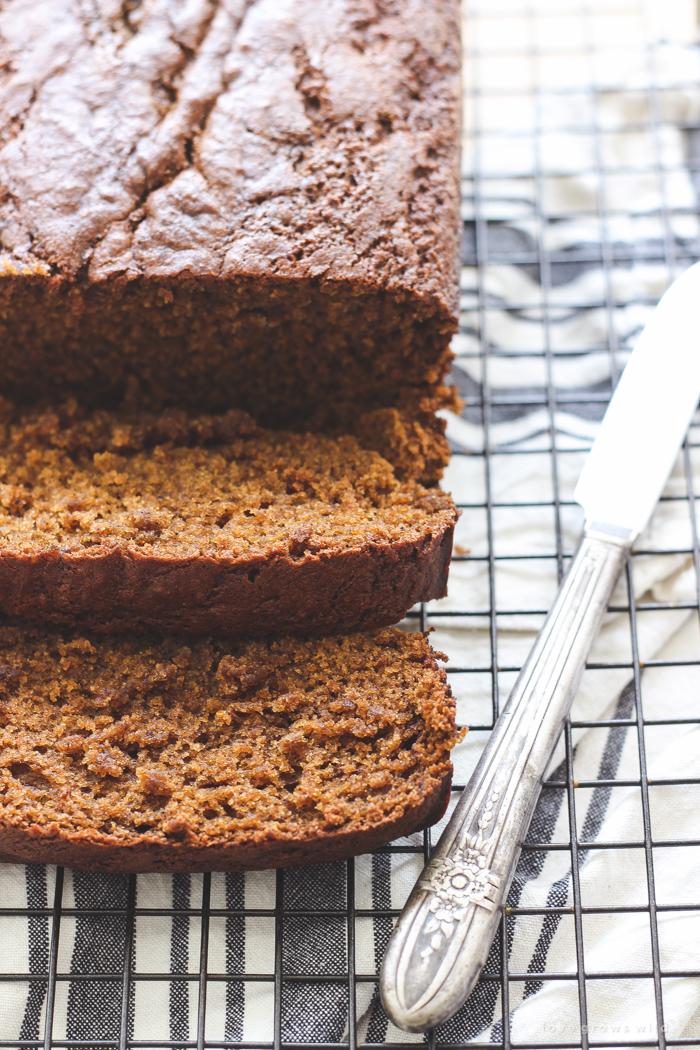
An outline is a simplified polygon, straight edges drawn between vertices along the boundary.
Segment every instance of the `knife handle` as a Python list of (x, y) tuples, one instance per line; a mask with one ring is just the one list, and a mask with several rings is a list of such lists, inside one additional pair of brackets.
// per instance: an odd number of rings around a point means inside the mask
[(381, 972), (380, 989), (385, 1010), (398, 1027), (411, 1032), (425, 1032), (450, 1018), (469, 996), (489, 953), (543, 778), (584, 669), (586, 658), (629, 550), (631, 538), (621, 539), (597, 524), (587, 528), (547, 618), (471, 778), (400, 917), (388, 945)]

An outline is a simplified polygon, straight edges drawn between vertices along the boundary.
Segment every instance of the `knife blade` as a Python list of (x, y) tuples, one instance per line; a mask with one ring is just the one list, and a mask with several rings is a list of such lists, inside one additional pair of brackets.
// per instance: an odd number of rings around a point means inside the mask
[(700, 389), (700, 266), (699, 262), (684, 272), (666, 292), (639, 338), (615, 391), (575, 489), (574, 500), (584, 508), (587, 521), (603, 523), (630, 533), (635, 538), (646, 526), (672, 468), (698, 400)]
[(449, 1019), (467, 999), (486, 961), (543, 779), (613, 589), (633, 543), (648, 521), (672, 468), (700, 396), (700, 262), (681, 275), (662, 298), (637, 343), (608, 408), (573, 495), (586, 514), (582, 538), (548, 616), (523, 667), (472, 776), (403, 911), (388, 944), (380, 975), (380, 992), (386, 1012), (399, 1027), (412, 1032), (426, 1031)]

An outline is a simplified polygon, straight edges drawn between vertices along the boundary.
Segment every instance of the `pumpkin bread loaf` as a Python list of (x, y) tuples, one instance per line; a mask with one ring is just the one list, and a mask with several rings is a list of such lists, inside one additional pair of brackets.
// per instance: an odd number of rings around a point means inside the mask
[(438, 396), (456, 326), (458, 297), (460, 53), (457, 0), (288, 0), (99, 0), (5, 0), (0, 7), (0, 366), (4, 395), (21, 400), (72, 395), (91, 403), (118, 404), (131, 378), (165, 404), (218, 412), (242, 407), (263, 425), (299, 429), (353, 419), (360, 411), (413, 405)]
[(244, 870), (333, 860), (364, 852), (437, 821), (448, 804), (451, 748), (458, 738), (450, 689), (425, 638), (389, 628), (415, 603), (444, 595), (457, 510), (437, 485), (449, 451), (435, 409), (454, 402), (443, 384), (458, 305), (460, 51), (457, 0), (128, 0), (8, 0), (0, 5), (0, 372), (7, 401), (0, 408), (0, 860), (55, 863), (96, 871)]
[(0, 612), (107, 631), (156, 630), (171, 633), (233, 632), (243, 634), (330, 632), (388, 625), (399, 621), (413, 604), (444, 595), (456, 512), (451, 497), (408, 476), (401, 480), (392, 465), (376, 452), (362, 448), (356, 438), (260, 430), (246, 414), (234, 409), (221, 416), (187, 416), (183, 410), (148, 413), (79, 412), (76, 405), (21, 414), (5, 403), (5, 423), (0, 434)]
[(73, 868), (110, 872), (240, 870), (320, 862), (358, 854), (436, 822), (446, 809), (451, 779), (449, 751), (458, 738), (451, 690), (425, 638), (391, 629), (318, 639), (224, 640), (88, 635), (5, 621), (0, 629), (0, 860), (65, 864)]

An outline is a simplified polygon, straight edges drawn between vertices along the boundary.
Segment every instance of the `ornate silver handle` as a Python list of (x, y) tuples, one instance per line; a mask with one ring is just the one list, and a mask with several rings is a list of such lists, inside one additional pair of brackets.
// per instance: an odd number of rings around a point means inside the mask
[(492, 733), (472, 777), (406, 905), (391, 938), (382, 967), (380, 985), (384, 1008), (395, 1023), (406, 1031), (421, 1032), (434, 1027), (451, 1017), (467, 999), (487, 958), (543, 778), (585, 666), (585, 660), (629, 550), (632, 538), (595, 523), (587, 528), (553, 606)]

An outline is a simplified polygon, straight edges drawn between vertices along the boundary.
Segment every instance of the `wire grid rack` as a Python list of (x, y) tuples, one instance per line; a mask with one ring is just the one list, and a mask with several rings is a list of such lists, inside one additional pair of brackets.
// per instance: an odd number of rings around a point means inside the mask
[[(605, 161), (604, 131), (595, 118), (604, 91), (593, 82), (596, 57), (595, 10), (585, 7), (492, 3), (466, 3), (466, 126), (471, 153), (465, 172), (464, 266), (476, 278), (462, 334), (478, 336), (461, 344), (460, 357), (478, 361), (483, 381), (465, 388), (464, 419), (483, 431), (483, 451), (472, 451), (470, 459), (483, 473), (483, 498), (460, 503), (466, 521), (471, 513), (485, 516), (488, 549), (482, 554), (456, 552), (455, 565), (482, 563), (488, 574), (488, 603), (447, 609), (438, 604), (412, 612), (408, 629), (458, 624), (468, 633), (471, 623), (487, 624), (488, 660), (447, 666), (451, 680), (477, 679), (489, 716), (471, 721), (472, 740), (490, 731), (503, 699), (504, 685), (520, 668), (501, 654), (502, 613), (497, 597), (498, 564), (508, 560), (548, 559), (560, 580), (571, 554), (562, 522), (572, 504), (559, 480), (561, 456), (586, 452), (589, 441), (558, 443), (559, 413), (570, 410), (593, 422), (600, 418), (623, 364), (614, 314), (628, 305), (615, 292), (615, 268), (643, 264), (664, 267), (665, 283), (700, 254), (697, 239), (680, 237), (674, 219), (697, 212), (694, 201), (676, 209), (664, 197), (664, 187), (674, 171), (663, 159), (660, 122), (663, 90), (654, 85), (655, 44), (637, 48), (647, 64), (648, 81), (636, 89), (646, 115), (616, 128), (618, 133), (644, 132), (652, 148), (634, 171), (654, 177), (660, 188), (660, 207), (644, 212), (659, 221), (660, 236), (631, 244), (619, 244), (611, 233), (605, 186), (628, 169)], [(263, 908), (246, 907), (235, 886), (224, 898), (211, 892), (217, 876), (203, 875), (197, 894), (175, 876), (172, 908), (146, 907), (135, 876), (122, 878), (115, 896), (97, 906), (72, 897), (76, 907), (67, 907), (64, 890), (69, 874), (58, 868), (27, 908), (0, 907), (0, 920), (19, 917), (27, 921), (30, 936), (46, 947), (30, 973), (1, 974), (0, 981), (22, 986), (42, 1023), (38, 1037), (0, 1038), (0, 1047), (27, 1047), (223, 1047), (271, 1050), (353, 1046), (412, 1046), (420, 1036), (389, 1043), (385, 1028), (361, 1032), (356, 1004), (361, 985), (376, 987), (376, 973), (359, 972), (356, 962), (357, 924), (371, 919), (387, 936), (400, 909), (376, 892), (370, 908), (358, 906), (356, 861), (336, 867), (340, 887), (336, 907), (325, 908), (324, 918), (342, 928), (344, 948), (334, 972), (285, 972), (284, 946), (299, 922), (312, 922), (319, 916), (311, 900), (288, 895), (291, 872), (270, 873), (275, 899)], [(630, 650), (615, 660), (591, 662), (588, 670), (625, 669), (631, 681), (630, 704), (626, 716), (565, 724), (565, 762), (543, 790), (565, 794), (570, 836), (566, 843), (526, 841), (524, 854), (561, 850), (569, 854), (574, 907), (508, 908), (481, 983), (495, 987), (500, 1005), (500, 1036), (451, 1040), (441, 1031), (424, 1037), (435, 1050), (491, 1045), (518, 1050), (554, 1043), (515, 1043), (510, 1034), (511, 988), (516, 983), (575, 980), (578, 989), (579, 1033), (557, 1047), (699, 1045), (695, 1038), (665, 1038), (664, 983), (669, 978), (699, 976), (700, 969), (663, 969), (656, 920), (664, 909), (700, 911), (700, 885), (695, 902), (667, 905), (656, 901), (650, 794), (657, 785), (647, 774), (645, 734), (650, 727), (700, 721), (679, 718), (645, 719), (638, 623), (646, 612), (679, 609), (700, 610), (700, 563), (692, 464), (695, 442), (691, 436), (683, 451), (686, 494), (663, 498), (684, 502), (691, 522), (691, 546), (653, 551), (659, 556), (692, 556), (698, 593), (691, 602), (665, 602), (634, 599), (635, 562), (650, 552), (635, 550), (626, 571), (626, 599), (614, 609), (629, 616)], [(569, 267), (602, 267), (604, 295), (587, 306), (606, 317), (605, 351), (609, 360), (609, 378), (583, 393), (557, 386), (552, 317), (565, 301), (552, 299)], [(539, 285), (543, 346), (524, 355), (541, 363), (545, 382), (535, 390), (505, 391), (489, 384), (489, 366), (512, 357), (522, 361), (524, 351), (499, 348), (488, 335), (493, 301), (488, 285), (489, 272), (503, 266), (525, 271)], [(585, 132), (591, 145), (592, 166), (587, 174), (597, 183), (598, 243), (553, 249), (548, 234), (562, 221), (576, 221), (575, 206), (560, 213), (553, 202), (557, 173), (544, 159), (548, 134), (575, 136)], [(550, 499), (499, 500), (492, 495), (491, 478), (495, 457), (524, 455), (516, 442), (497, 444), (493, 422), (536, 411), (544, 412), (550, 440), (526, 453), (547, 459), (553, 490)], [(657, 1030), (651, 1038), (597, 1041), (589, 1036), (587, 993), (589, 981), (624, 978), (650, 978)], [(584, 924), (588, 914), (648, 913), (651, 938), (651, 970), (592, 974), (586, 971)], [(588, 907), (582, 900), (579, 875), (581, 858), (592, 849), (644, 851), (649, 904)], [(573, 914), (577, 973), (518, 972), (510, 968), (508, 950), (516, 917), (530, 913), (547, 919)], [(487, 204), (508, 174), (482, 168), (482, 157), (496, 134), (517, 149), (526, 144), (531, 159), (519, 177), (531, 187), (531, 238), (515, 238), (501, 221), (491, 219)], [(636, 786), (641, 796), (642, 834), (638, 841), (585, 842), (575, 811), (581, 791)], [(270, 1040), (211, 1039), (206, 1024), (206, 1007), (216, 989), (235, 999), (243, 982), (260, 982), (269, 989)], [(574, 734), (578, 730), (624, 728), (635, 735), (640, 776), (633, 779), (576, 779)], [(320, 1043), (313, 1022), (302, 1039), (284, 1036), (290, 990), (336, 985), (348, 1007), (342, 1040)], [(211, 924), (248, 922), (258, 919), (274, 927), (274, 959), (272, 969), (257, 973), (238, 958), (213, 967), (210, 950)], [(132, 1037), (134, 987), (140, 982), (168, 982), (171, 1006), (187, 999), (194, 1022), (188, 1029), (149, 1041)], [(118, 1004), (113, 1037), (58, 1038), (53, 1030), (56, 1004), (67, 984), (89, 988), (96, 1017), (102, 997)], [(526, 510), (546, 506), (553, 513), (555, 546), (551, 553), (498, 553), (494, 544), (494, 519), (503, 508)], [(544, 15), (576, 17), (583, 33), (573, 58), (585, 72), (574, 87), (541, 83), (546, 61), (567, 62), (566, 49), (537, 44)], [(98, 940), (106, 929), (122, 943), (119, 965), (106, 964), (97, 971), (61, 965), (61, 938), (80, 919)], [(136, 923), (169, 919), (171, 947), (182, 946), (179, 965), (136, 971), (133, 949)], [(507, 120), (495, 130), (483, 121), (484, 101), (511, 106), (514, 96), (530, 105), (534, 123), (522, 129)], [(590, 123), (544, 127), (545, 111), (574, 94), (588, 104)], [(429, 858), (436, 830), (424, 833), (422, 844), (401, 842), (376, 853), (374, 863), (400, 853)], [(495, 84), (484, 63), (495, 54), (495, 61), (527, 72), (516, 90)], [(517, 42), (489, 50), (488, 39), (500, 38), (517, 14)], [(605, 5), (622, 20), (641, 17), (638, 3)], [(700, 173), (693, 147), (696, 128), (686, 127), (689, 150), (683, 170)], [(199, 929), (198, 959), (184, 949), (185, 926)], [(541, 619), (547, 610), (537, 601), (506, 614)], [(517, 318), (533, 306), (515, 299), (498, 309)], [(700, 846), (700, 840), (662, 841), (665, 848)], [(664, 784), (700, 783), (700, 777), (665, 780)], [(669, 661), (651, 659), (644, 667), (669, 666)], [(675, 665), (700, 664), (700, 658), (677, 661)], [(634, 217), (635, 200), (629, 200), (628, 217)], [(571, 347), (569, 357), (591, 349)], [(455, 798), (465, 785), (454, 783)]]

